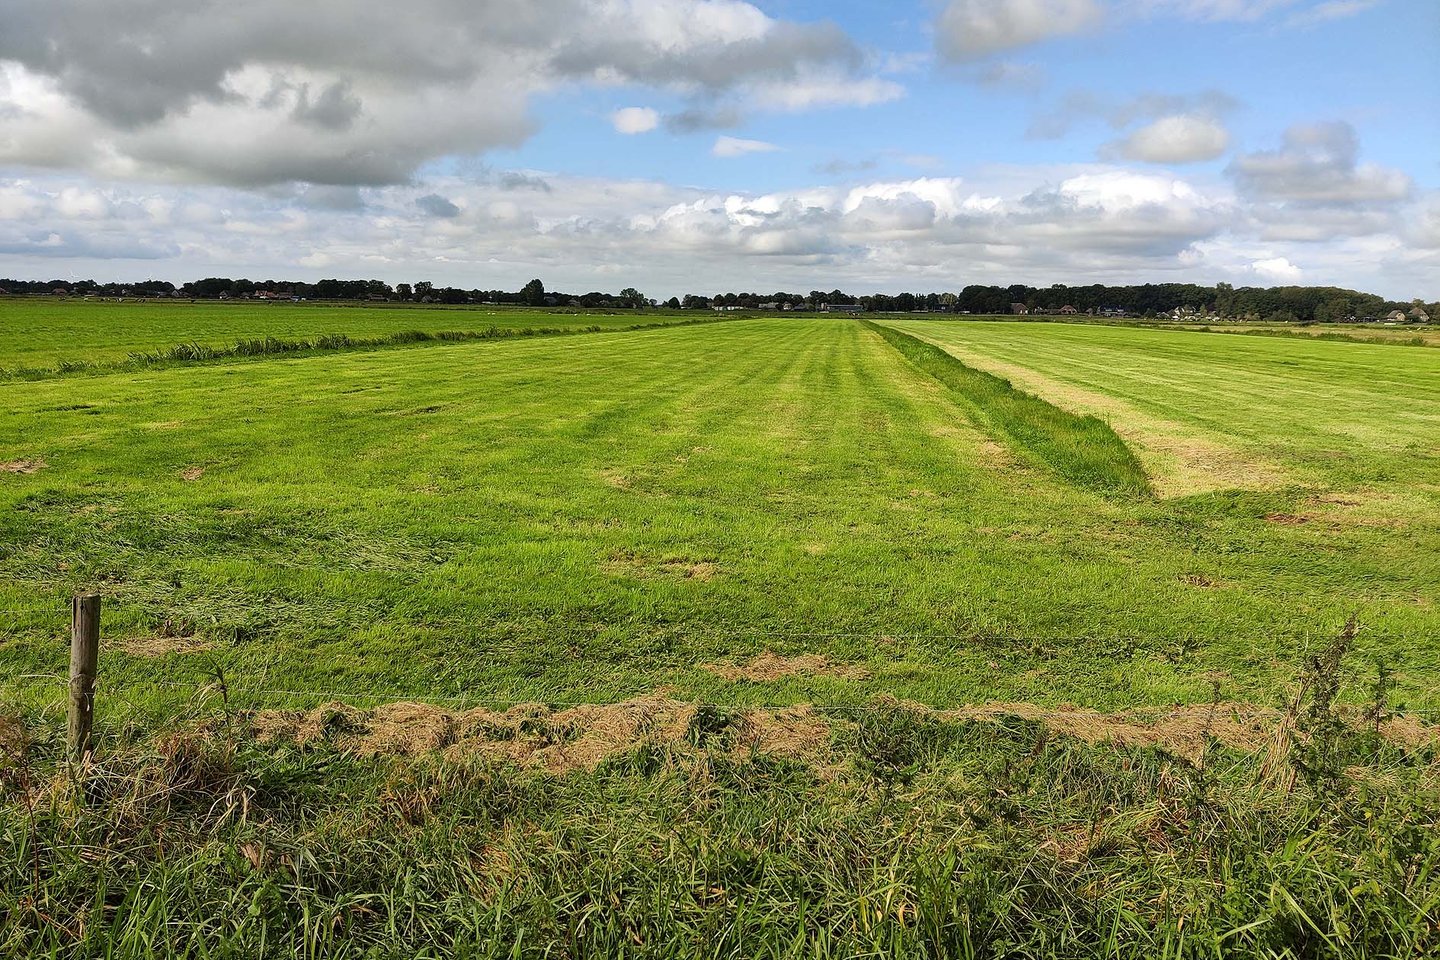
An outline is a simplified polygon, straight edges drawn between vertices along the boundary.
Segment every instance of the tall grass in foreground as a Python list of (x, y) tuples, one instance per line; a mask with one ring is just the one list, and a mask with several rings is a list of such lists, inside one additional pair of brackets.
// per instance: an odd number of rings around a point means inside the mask
[(978, 422), (1011, 443), (1021, 454), (1042, 463), (1075, 485), (1113, 496), (1147, 496), (1151, 492), (1148, 477), (1136, 456), (1107, 423), (1093, 416), (1077, 416), (1012, 386), (1009, 381), (970, 367), (940, 348), (898, 330), (868, 321), (861, 322), (888, 342), (917, 367), (944, 384), (962, 400)]
[(308, 746), (260, 745), (235, 717), (103, 755), (80, 790), (60, 775), (57, 738), (39, 729), (0, 760), (0, 955), (22, 957), (476, 956), (481, 957), (1421, 957), (1440, 952), (1440, 795), (1433, 758), (1356, 736), (1345, 746), (1342, 790), (1273, 789), (1258, 758), (1213, 747), (1196, 762), (1153, 748), (1082, 745), (1022, 719), (951, 722), (884, 700), (835, 727), (823, 764), (736, 750), (723, 707), (699, 712), (684, 740), (638, 744), (589, 771), (559, 777), (473, 757), (362, 757), (323, 740)]

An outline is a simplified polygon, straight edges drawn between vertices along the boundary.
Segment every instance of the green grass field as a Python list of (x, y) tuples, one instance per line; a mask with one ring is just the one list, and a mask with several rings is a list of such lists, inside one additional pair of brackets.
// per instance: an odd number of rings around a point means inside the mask
[[(1380, 700), (1415, 719), (1440, 711), (1440, 352), (1365, 344), (1065, 324), (763, 317), (714, 324), (90, 372), (0, 385), (0, 948), (18, 955), (252, 955), (266, 943), (318, 955), (1425, 956), (1440, 929), (1434, 741), (1336, 745), (1324, 686), (1306, 685), (1295, 788), (1256, 752), (1298, 676), (1353, 615), (1359, 627), (1340, 698), (1360, 705), (1382, 659), (1395, 681)], [(104, 745), (87, 794), (58, 784), (69, 596), (97, 588), (105, 597), (99, 737)], [(1116, 734), (1112, 721), (1064, 707), (1055, 735), (1025, 705), (1164, 711), (1194, 704), (1181, 733)], [(189, 322), (97, 334), (92, 354), (69, 316), (77, 362), (172, 339)], [(230, 306), (205, 308), (211, 337), (256, 334)], [(367, 310), (283, 314), (362, 333)], [(374, 329), (412, 329), (425, 310), (377, 311)], [(810, 657), (768, 674), (753, 656)]]
[(123, 361), (131, 354), (163, 350), (179, 344), (197, 343), (212, 347), (226, 347), (245, 339), (298, 339), (340, 334), (354, 338), (377, 338), (409, 332), (480, 331), (493, 327), (509, 330), (531, 327), (582, 329), (591, 326), (617, 328), (669, 318), (668, 312), (588, 311), (560, 312), (513, 307), (267, 302), (128, 300), (123, 302), (45, 298), (0, 298), (0, 369), (51, 370), (64, 363), (113, 363)]
[[(155, 662), (114, 651), (110, 674), (127, 689), (219, 659), (237, 676), (280, 690), (333, 690), (375, 697), (620, 698), (669, 684), (694, 697), (754, 696), (721, 687), (700, 665), (771, 648), (866, 665), (870, 681), (764, 691), (766, 696), (862, 699), (882, 690), (939, 706), (998, 697), (1114, 707), (1204, 698), (1211, 673), (1224, 673), (1228, 696), (1268, 699), (1308, 645), (1359, 614), (1367, 648), (1394, 661), (1414, 702), (1440, 707), (1434, 688), (1437, 583), (1436, 361), (1428, 351), (1080, 326), (896, 322), (983, 364), (1018, 365), (1125, 405), (1101, 410), (1126, 434), (1125, 410), (1151, 432), (1183, 429), (1230, 487), (1184, 496), (1100, 496), (1051, 469), (1027, 445), (974, 418), (973, 404), (912, 364), (875, 332), (848, 320), (775, 320), (185, 368), (6, 385), (0, 459), (44, 463), (35, 473), (4, 473), (0, 607), (13, 609), (2, 655), (9, 675), (45, 672), (68, 593), (98, 584), (110, 598), (106, 621), (117, 638), (145, 638), (172, 626), (210, 645), (210, 653)], [(9, 680), (15, 693), (48, 687)]]

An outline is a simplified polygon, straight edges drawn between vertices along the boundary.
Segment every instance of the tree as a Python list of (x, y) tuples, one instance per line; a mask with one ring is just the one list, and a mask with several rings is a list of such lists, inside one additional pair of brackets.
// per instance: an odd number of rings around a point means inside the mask
[(667, 309), (677, 310), (681, 308), (681, 303), (677, 297), (672, 296), (664, 304)]
[(417, 299), (422, 299), (430, 295), (434, 285), (428, 281), (421, 281), (414, 284), (414, 297)]
[(635, 288), (631, 287), (627, 287), (620, 292), (620, 300), (632, 308), (639, 309), (648, 305), (648, 299)]
[(538, 278), (527, 282), (521, 290), (521, 296), (524, 303), (531, 306), (543, 306), (545, 302), (545, 288), (542, 281)]
[(399, 283), (395, 288), (397, 296), (403, 301), (407, 301), (411, 299), (413, 295), (413, 290), (410, 284), (406, 283)]

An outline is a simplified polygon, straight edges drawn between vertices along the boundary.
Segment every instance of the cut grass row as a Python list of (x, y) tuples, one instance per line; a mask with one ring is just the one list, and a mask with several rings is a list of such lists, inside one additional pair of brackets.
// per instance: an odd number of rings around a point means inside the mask
[(1402, 499), (1416, 497), (1434, 504), (1440, 477), (1440, 355), (1427, 350), (1389, 350), (1380, 345), (1324, 342), (1306, 338), (1210, 337), (1163, 330), (1067, 324), (1036, 324), (895, 320), (887, 324), (950, 351), (972, 366), (1033, 371), (1059, 389), (1070, 387), (1119, 401), (1141, 414), (1181, 425), (1199, 440), (1216, 440), (1280, 465), (1302, 482), (1345, 490), (1376, 487)]
[(865, 321), (865, 326), (880, 335), (918, 368), (941, 382), (962, 398), (971, 417), (1011, 443), (1021, 455), (1035, 459), (1077, 485), (1109, 495), (1145, 496), (1150, 493), (1148, 477), (1133, 453), (1105, 422), (1093, 416), (1075, 416), (1033, 395), (1014, 388), (1007, 380), (967, 366), (941, 349), (893, 328)]

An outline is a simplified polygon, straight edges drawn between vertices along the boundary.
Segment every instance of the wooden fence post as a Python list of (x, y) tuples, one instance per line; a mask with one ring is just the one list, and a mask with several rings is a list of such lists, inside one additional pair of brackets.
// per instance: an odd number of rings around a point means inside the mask
[(67, 749), (72, 762), (82, 762), (90, 751), (98, 661), (101, 597), (97, 594), (76, 595), (72, 601), (72, 631), (69, 676)]

